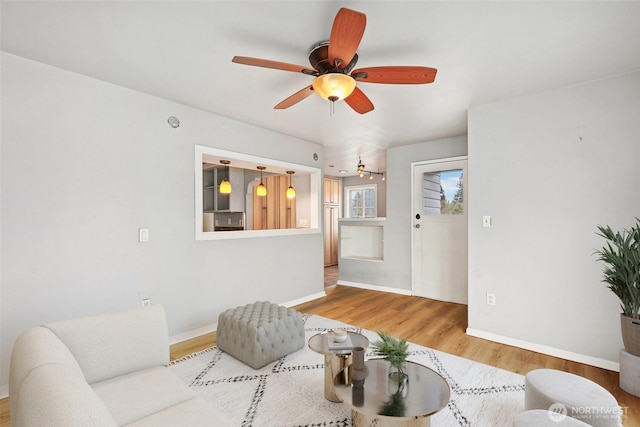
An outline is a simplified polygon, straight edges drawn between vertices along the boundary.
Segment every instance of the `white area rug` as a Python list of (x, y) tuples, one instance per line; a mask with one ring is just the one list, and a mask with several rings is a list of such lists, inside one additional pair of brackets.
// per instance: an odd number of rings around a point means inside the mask
[[(324, 398), (324, 356), (305, 347), (259, 370), (255, 370), (214, 347), (173, 362), (169, 368), (214, 407), (224, 413), (238, 426), (351, 426), (351, 410), (342, 404), (328, 401)], [(447, 407), (433, 416), (431, 422), (433, 427), (456, 426), (511, 426), (516, 415), (524, 410), (524, 377), (520, 375), (410, 343), (410, 356), (408, 360), (422, 364), (435, 370), (447, 380), (451, 389), (451, 399)], [(364, 334), (372, 342), (378, 338), (376, 333), (315, 315), (304, 316), (306, 339), (320, 332), (340, 327)], [(373, 356), (369, 350), (365, 357)]]

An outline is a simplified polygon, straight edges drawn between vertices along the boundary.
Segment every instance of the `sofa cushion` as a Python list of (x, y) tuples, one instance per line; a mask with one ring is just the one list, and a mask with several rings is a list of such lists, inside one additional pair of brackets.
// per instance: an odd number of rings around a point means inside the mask
[(209, 427), (213, 426), (218, 427), (225, 427), (233, 425), (225, 416), (206, 403), (205, 401), (199, 398), (195, 398), (173, 406), (127, 425), (129, 427), (147, 427), (170, 426)]
[(10, 403), (11, 413), (17, 413), (17, 406), (20, 399), (24, 394), (20, 392), (23, 383), (32, 371), (42, 366), (53, 364), (67, 367), (70, 373), (84, 380), (84, 376), (74, 357), (69, 350), (50, 330), (40, 327), (34, 327), (21, 334), (15, 342), (12, 352), (10, 364), (9, 392), (11, 396)]
[(89, 384), (151, 367), (169, 364), (169, 346), (168, 329), (164, 309), (159, 304), (148, 307), (141, 307), (125, 311), (63, 321), (44, 325), (59, 337), (75, 357)]
[[(105, 406), (77, 370), (61, 364), (48, 364), (33, 369), (23, 382), (19, 390), (15, 407), (11, 414), (11, 425), (15, 427), (30, 426), (65, 427), (118, 426)], [(16, 397), (12, 393), (10, 401)]]
[(119, 425), (126, 425), (159, 412), (165, 409), (192, 399), (196, 397), (195, 393), (182, 381), (166, 367), (155, 367), (92, 384), (92, 388), (113, 416)]

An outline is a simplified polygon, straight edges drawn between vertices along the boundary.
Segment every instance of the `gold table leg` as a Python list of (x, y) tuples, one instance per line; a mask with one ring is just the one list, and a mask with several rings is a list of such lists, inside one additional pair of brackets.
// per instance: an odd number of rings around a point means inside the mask
[(340, 373), (346, 375), (347, 371), (344, 369), (351, 365), (352, 359), (351, 354), (338, 354), (333, 353), (329, 354), (325, 354), (324, 374), (325, 374), (324, 394), (326, 399), (333, 402), (342, 402), (341, 398), (336, 395), (334, 383), (335, 376)]
[(386, 427), (430, 427), (430, 417), (412, 418), (399, 418), (395, 419), (392, 417), (380, 417), (374, 414), (365, 414), (352, 409), (352, 427), (368, 427), (378, 425), (383, 425)]

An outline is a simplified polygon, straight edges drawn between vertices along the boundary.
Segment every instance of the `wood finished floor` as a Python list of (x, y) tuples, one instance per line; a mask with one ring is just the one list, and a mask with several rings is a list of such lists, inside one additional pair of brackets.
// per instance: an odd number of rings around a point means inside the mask
[[(619, 389), (618, 373), (497, 343), (466, 335), (467, 319), (467, 306), (421, 298), (335, 285), (325, 286), (326, 297), (295, 306), (298, 311), (320, 315), (374, 331), (383, 330), (395, 336), (405, 337), (411, 342), (524, 375), (531, 370), (541, 368), (558, 369), (586, 377), (608, 389), (625, 409), (624, 427), (640, 427), (640, 399)], [(215, 332), (171, 346), (171, 360), (176, 359), (202, 349), (215, 345)], [(8, 399), (1, 399), (0, 404), (0, 425), (9, 427)], [(326, 273), (335, 273), (337, 278), (337, 269)]]

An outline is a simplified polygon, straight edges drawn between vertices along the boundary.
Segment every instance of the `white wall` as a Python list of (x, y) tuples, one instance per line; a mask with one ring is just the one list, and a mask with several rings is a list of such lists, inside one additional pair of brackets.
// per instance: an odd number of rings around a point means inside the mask
[(384, 261), (370, 268), (351, 268), (346, 263), (344, 269), (340, 265), (339, 274), (339, 281), (345, 281), (385, 288), (403, 293), (411, 293), (411, 249), (412, 217), (411, 194), (411, 163), (415, 162), (467, 155), (467, 136), (460, 136), (391, 148), (387, 151), (386, 208), (386, 219), (384, 223)]
[[(602, 266), (592, 253), (604, 243), (595, 233), (598, 224), (609, 224), (615, 229), (632, 226), (635, 216), (640, 216), (640, 72), (629, 74), (514, 99), (470, 109), (469, 116), (469, 328), (472, 333), (526, 346), (599, 366), (615, 369), (620, 348), (619, 305), (615, 296), (600, 282)], [(485, 305), (485, 294), (496, 293), (496, 306)], [(492, 228), (482, 228), (482, 215), (492, 215)]]
[[(227, 308), (257, 300), (285, 302), (323, 291), (323, 254), (321, 234), (196, 242), (194, 238), (194, 145), (205, 145), (319, 168), (322, 163), (322, 146), (248, 125), (4, 53), (2, 57), (1, 234), (2, 244), (0, 323), (0, 389), (7, 384), (9, 357), (15, 337), (27, 328), (48, 322), (139, 306), (141, 297), (165, 305), (171, 336), (217, 322), (218, 314)], [(150, 243), (137, 243), (139, 227), (150, 228)], [(165, 122), (171, 114), (182, 120), (179, 129), (173, 129)], [(315, 151), (320, 157), (318, 161), (311, 159)]]

